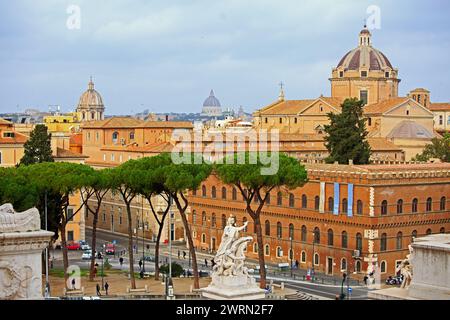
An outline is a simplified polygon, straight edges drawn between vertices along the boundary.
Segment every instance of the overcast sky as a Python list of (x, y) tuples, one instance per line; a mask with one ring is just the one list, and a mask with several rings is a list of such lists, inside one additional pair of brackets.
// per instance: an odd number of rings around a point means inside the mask
[[(19, 0), (0, 2), (0, 112), (13, 112), (31, 108), (47, 110), (49, 105), (61, 105), (63, 111), (73, 111), (92, 74), (97, 89), (102, 95), (108, 114), (131, 114), (147, 109), (153, 112), (200, 112), (202, 104), (212, 88), (224, 107), (238, 108), (241, 104), (247, 112), (268, 104), (277, 98), (279, 90), (278, 82), (285, 82), (286, 99), (305, 99), (330, 94), (329, 78), (332, 70), (346, 52), (355, 47), (369, 6), (376, 5), (381, 9), (380, 29), (372, 30), (374, 47), (382, 51), (399, 71), (401, 96), (417, 86), (430, 89), (433, 102), (450, 101), (450, 2), (445, 0), (419, 1), (373, 1), (225, 0), (170, 1), (130, 0)], [(70, 4), (80, 7), (80, 29), (67, 28), (67, 20), (75, 16), (66, 12)]]

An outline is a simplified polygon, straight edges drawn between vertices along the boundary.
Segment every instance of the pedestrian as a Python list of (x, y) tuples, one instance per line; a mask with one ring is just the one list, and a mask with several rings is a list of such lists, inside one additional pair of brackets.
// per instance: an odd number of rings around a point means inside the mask
[(72, 280), (72, 290), (73, 290), (77, 289), (75, 288), (75, 284), (76, 282), (74, 277)]
[(119, 260), (120, 266), (122, 269), (122, 267), (124, 261), (123, 257), (120, 257)]
[(180, 259), (180, 250), (178, 250), (178, 259)]
[(139, 268), (141, 271), (142, 267), (142, 260), (139, 260)]
[(205, 267), (208, 267), (208, 261), (205, 257)]
[(215, 268), (214, 267), (216, 264), (214, 260), (214, 258), (212, 258), (211, 261), (211, 268)]
[(183, 259), (186, 259), (186, 253), (187, 252), (183, 251)]
[(101, 296), (100, 290), (100, 286), (97, 282), (96, 288), (97, 296)]
[(299, 261), (297, 260), (296, 259), (295, 264), (296, 269), (300, 268), (299, 267)]
[(366, 274), (363, 279), (365, 285), (367, 286), (368, 277)]
[(96, 278), (97, 272), (97, 268), (95, 265), (94, 270), (94, 278)]
[(108, 291), (109, 285), (107, 281), (104, 286), (105, 287), (105, 291), (106, 297), (108, 295)]

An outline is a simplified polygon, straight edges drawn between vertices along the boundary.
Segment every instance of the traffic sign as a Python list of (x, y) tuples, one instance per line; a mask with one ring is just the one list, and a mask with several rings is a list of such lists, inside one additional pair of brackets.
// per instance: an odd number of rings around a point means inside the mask
[(352, 292), (352, 288), (350, 286), (348, 289), (349, 294), (350, 293)]
[(118, 241), (114, 240), (112, 242), (114, 245), (118, 243), (116, 242)]

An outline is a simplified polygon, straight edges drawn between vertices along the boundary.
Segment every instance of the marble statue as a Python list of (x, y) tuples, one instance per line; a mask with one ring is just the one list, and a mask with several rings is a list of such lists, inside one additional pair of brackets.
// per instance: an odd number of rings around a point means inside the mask
[(19, 232), (36, 231), (40, 230), (40, 218), (39, 211), (35, 208), (33, 208), (21, 213), (16, 212), (11, 204), (5, 204), (0, 207), (0, 233), (15, 232)]
[(41, 225), (39, 211), (35, 208), (33, 208), (21, 213), (16, 213), (11, 204), (5, 204), (0, 206), (0, 300), (5, 299), (9, 300), (24, 299), (42, 299), (42, 251), (47, 247), (54, 233), (39, 229)]
[(404, 289), (408, 288), (411, 282), (413, 273), (413, 270), (411, 262), (413, 251), (412, 247), (410, 244), (408, 247), (410, 252), (406, 257), (405, 259), (401, 261), (401, 262), (396, 269), (396, 272), (400, 272), (403, 277), (403, 280), (400, 288)]
[(253, 241), (252, 236), (243, 237), (239, 237), (239, 232), (243, 230), (247, 227), (248, 223), (246, 221), (243, 226), (237, 227), (235, 216), (230, 216), (227, 221), (227, 225), (224, 229), (220, 245), (214, 259), (215, 264), (211, 275), (212, 279), (211, 284), (206, 288), (202, 290), (202, 296), (213, 299), (261, 299), (265, 297), (265, 292), (258, 287), (254, 278), (249, 275), (248, 269), (245, 265), (245, 250), (249, 242)]

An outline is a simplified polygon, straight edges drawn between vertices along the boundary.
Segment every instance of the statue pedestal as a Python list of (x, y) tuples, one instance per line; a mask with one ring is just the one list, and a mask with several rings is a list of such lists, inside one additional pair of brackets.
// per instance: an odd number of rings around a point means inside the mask
[(42, 252), (48, 245), (50, 240), (54, 232), (42, 231), (20, 232), (0, 233), (0, 299), (14, 300), (21, 299), (42, 299)]
[(254, 278), (248, 275), (228, 276), (217, 276), (213, 275), (211, 284), (208, 287), (201, 289), (202, 295), (203, 297), (215, 300), (256, 300), (265, 298), (265, 290), (259, 288)]

